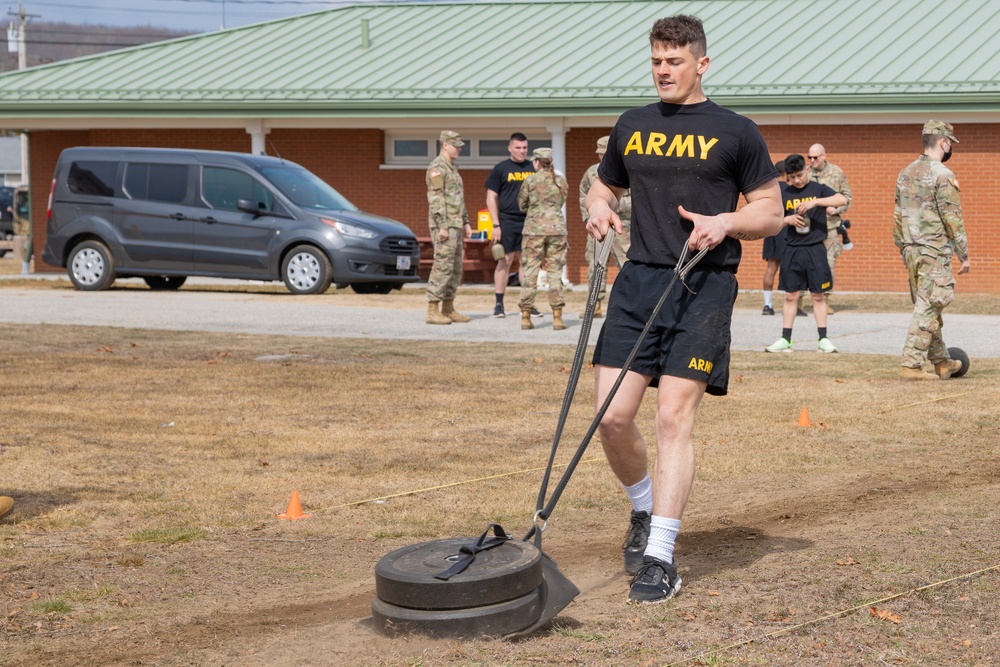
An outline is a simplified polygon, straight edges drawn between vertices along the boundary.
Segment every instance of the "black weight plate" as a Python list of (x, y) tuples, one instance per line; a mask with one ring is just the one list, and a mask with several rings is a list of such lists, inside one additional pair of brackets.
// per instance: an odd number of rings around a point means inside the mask
[(415, 633), (443, 638), (459, 638), (496, 637), (510, 634), (533, 625), (541, 613), (541, 601), (539, 591), (535, 590), (526, 595), (500, 603), (463, 609), (435, 610), (410, 609), (389, 604), (376, 597), (372, 603), (373, 628), (377, 631), (387, 636)]
[(473, 562), (462, 572), (445, 581), (434, 577), (452, 566), (461, 553), (461, 546), (475, 542), (476, 538), (452, 538), (403, 547), (384, 556), (375, 566), (377, 597), (388, 604), (415, 609), (432, 610), (460, 609), (490, 605), (521, 597), (538, 588), (542, 580), (541, 552), (531, 543), (518, 540), (510, 540), (492, 549), (477, 553)]
[(970, 365), (970, 360), (968, 354), (960, 348), (954, 347), (947, 348), (947, 350), (951, 359), (958, 360), (962, 363), (961, 369), (950, 376), (953, 378), (963, 377), (967, 372)]

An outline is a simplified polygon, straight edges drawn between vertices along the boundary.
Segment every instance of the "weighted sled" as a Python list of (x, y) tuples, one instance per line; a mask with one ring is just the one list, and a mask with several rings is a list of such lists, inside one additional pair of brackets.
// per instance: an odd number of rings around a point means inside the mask
[(542, 610), (541, 590), (536, 589), (521, 597), (494, 604), (461, 609), (430, 610), (406, 608), (390, 604), (377, 597), (372, 601), (372, 615), (375, 629), (380, 633), (391, 636), (400, 634), (417, 633), (434, 637), (475, 638), (503, 636), (522, 630), (536, 621)]
[(960, 361), (962, 365), (960, 370), (952, 374), (951, 378), (956, 378), (964, 376), (969, 369), (970, 361), (968, 354), (960, 348), (954, 347), (947, 348), (947, 350), (951, 359)]
[(423, 610), (465, 609), (493, 605), (525, 596), (541, 586), (543, 572), (540, 552), (532, 543), (516, 540), (509, 540), (494, 548), (480, 552), (466, 569), (447, 580), (435, 578), (451, 566), (461, 555), (460, 548), (473, 542), (474, 538), (453, 538), (422, 543), (401, 548), (386, 555), (375, 565), (376, 595), (382, 602), (399, 607)]

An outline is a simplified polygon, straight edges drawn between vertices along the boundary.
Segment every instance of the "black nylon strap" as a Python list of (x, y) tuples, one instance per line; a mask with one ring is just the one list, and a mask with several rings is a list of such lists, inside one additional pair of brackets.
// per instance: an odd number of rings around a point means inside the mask
[[(512, 539), (499, 524), (490, 524), (481, 536), (473, 543), (464, 545), (458, 550), (464, 555), (448, 569), (433, 576), (437, 579), (446, 581), (465, 570), (475, 559), (476, 555), (480, 552), (494, 548)], [(486, 539), (492, 529), (495, 537)]]

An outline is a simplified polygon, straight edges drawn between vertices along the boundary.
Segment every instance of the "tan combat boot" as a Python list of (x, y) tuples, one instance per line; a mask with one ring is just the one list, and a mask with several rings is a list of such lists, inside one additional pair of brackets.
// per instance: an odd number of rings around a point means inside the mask
[(913, 368), (903, 367), (901, 371), (901, 378), (904, 380), (938, 380), (940, 379), (938, 375), (924, 371), (923, 368)]
[(553, 330), (563, 330), (567, 328), (567, 326), (562, 319), (562, 307), (557, 307), (559, 308), (553, 307), (553, 324), (552, 326)]
[(534, 328), (533, 324), (531, 320), (531, 309), (522, 309), (521, 312), (522, 317), (521, 324), (521, 330), (529, 330)]
[(442, 302), (441, 311), (443, 315), (448, 317), (452, 322), (463, 323), (470, 322), (471, 318), (460, 313), (454, 309), (453, 300), (444, 300)]
[(962, 365), (961, 361), (953, 359), (941, 362), (935, 364), (935, 371), (938, 377), (943, 380), (949, 379), (953, 375), (961, 370)]
[(428, 302), (428, 309), (426, 323), (429, 324), (436, 324), (445, 325), (453, 323), (451, 319), (439, 311), (439, 302)]

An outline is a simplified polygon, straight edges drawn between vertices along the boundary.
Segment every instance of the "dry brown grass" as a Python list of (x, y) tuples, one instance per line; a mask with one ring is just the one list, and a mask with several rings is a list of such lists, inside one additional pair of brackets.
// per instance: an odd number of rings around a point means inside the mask
[[(573, 350), (562, 346), (507, 345), (499, 358), (492, 346), (0, 325), (3, 409), (0, 415), (0, 492), (15, 496), (18, 505), (0, 524), (0, 624), (5, 664), (668, 664), (709, 652), (690, 664), (986, 664), (998, 652), (997, 570), (878, 605), (901, 621), (872, 618), (864, 603), (1000, 564), (997, 533), (1000, 360), (978, 360), (967, 378), (945, 383), (899, 384), (896, 357), (735, 353), (731, 396), (704, 400), (696, 432), (699, 472), (677, 553), (686, 590), (670, 605), (635, 609), (622, 604), (627, 585), (618, 550), (627, 504), (594, 445), (552, 517), (546, 547), (583, 592), (552, 630), (525, 641), (438, 642), (417, 638), (386, 640), (357, 627), (374, 592), (372, 565), (382, 554), (412, 542), (477, 533), (496, 520), (518, 535), (528, 529)], [(591, 385), (585, 370), (559, 461), (565, 461), (590, 421)], [(728, 646), (859, 605), (862, 610), (736, 649)], [(313, 519), (292, 523), (275, 519), (296, 488)], [(794, 424), (804, 404), (817, 426), (804, 430)], [(652, 401), (646, 401), (639, 422), (649, 435)]]

